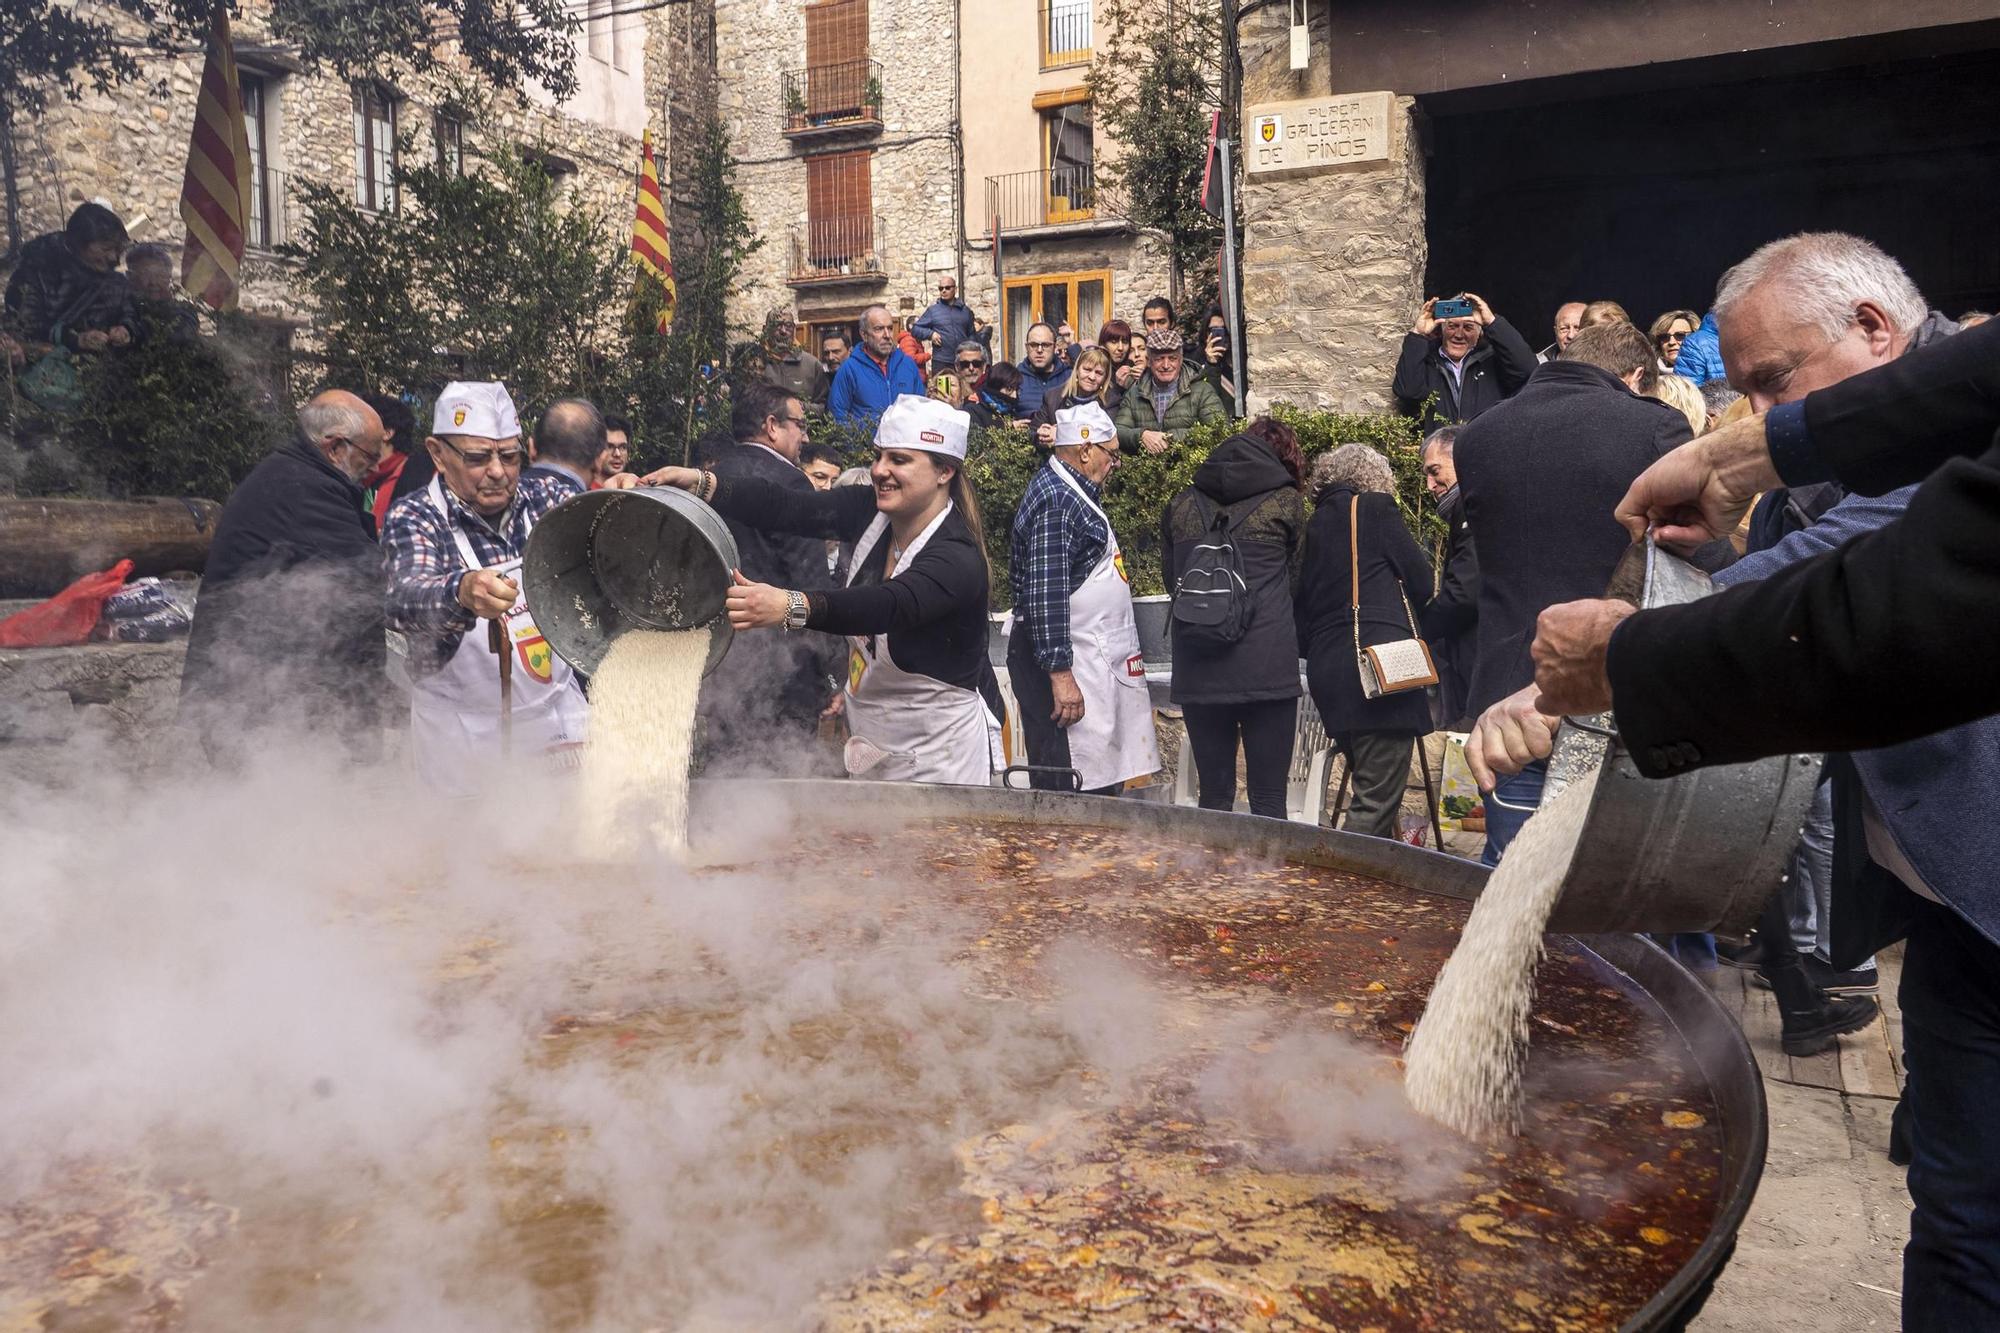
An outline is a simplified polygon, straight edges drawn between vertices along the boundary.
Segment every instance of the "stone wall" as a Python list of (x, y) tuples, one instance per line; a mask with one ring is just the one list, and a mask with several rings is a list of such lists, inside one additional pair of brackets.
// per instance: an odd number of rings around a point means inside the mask
[[(80, 762), (126, 770), (143, 770), (171, 760), (185, 639), (162, 644), (95, 643), (63, 648), (0, 650), (0, 760), (14, 778), (54, 782)], [(0, 615), (14, 607), (0, 605)]]
[[(184, 235), (178, 204), (202, 61), (198, 53), (145, 58), (141, 79), (70, 102), (57, 97), (43, 117), (16, 125), (24, 239), (59, 227), (78, 203), (97, 197), (124, 217), (135, 242), (158, 242), (177, 254)], [(310, 180), (353, 195), (354, 149), (351, 85), (328, 72), (289, 72), (284, 57), (259, 59), (254, 50), (268, 43), (267, 0), (247, 0), (233, 26), (242, 72), (267, 78), (268, 163), (288, 184)], [(507, 143), (543, 150), (576, 165), (568, 184), (576, 201), (603, 212), (607, 231), (619, 242), (629, 238), (639, 139), (611, 126), (506, 93), (493, 93), (479, 106), (464, 108), (466, 170), (478, 170), (483, 155)], [(643, 45), (627, 72), (603, 75), (637, 83), (649, 108), (663, 167), (675, 148), (670, 136), (703, 107), (713, 82), (697, 59), (706, 52), (702, 3), (655, 9), (622, 21), (643, 23)], [(252, 250), (243, 264), (244, 311), (303, 323), (291, 264), (272, 252)], [(432, 115), (447, 99), (447, 78), (411, 76), (397, 82), (398, 133), (406, 153), (428, 160), (433, 151)], [(282, 230), (296, 235), (304, 229), (305, 209), (294, 185), (279, 205)], [(580, 49), (580, 67), (593, 59)]]
[[(1274, 179), (1246, 179), (1242, 191), (1245, 336), (1253, 372), (1249, 400), (1253, 411), (1280, 400), (1313, 407), (1376, 411), (1393, 409), (1390, 386), (1401, 341), (1423, 299), (1422, 284), (1427, 255), (1425, 232), (1425, 167), (1421, 116), (1412, 97), (1398, 96), (1387, 164)], [(1314, 6), (1312, 68), (1290, 71), (1283, 8), (1266, 8), (1245, 17), (1241, 40), (1244, 109), (1256, 103), (1320, 96), (1331, 91), (1326, 10)]]

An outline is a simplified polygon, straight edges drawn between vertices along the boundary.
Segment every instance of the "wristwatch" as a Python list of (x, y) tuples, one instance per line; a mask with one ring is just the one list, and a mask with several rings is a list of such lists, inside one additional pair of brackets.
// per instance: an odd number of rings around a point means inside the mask
[(786, 594), (787, 600), (787, 610), (782, 626), (785, 631), (800, 630), (806, 628), (809, 611), (809, 603), (805, 593), (798, 590), (788, 590)]

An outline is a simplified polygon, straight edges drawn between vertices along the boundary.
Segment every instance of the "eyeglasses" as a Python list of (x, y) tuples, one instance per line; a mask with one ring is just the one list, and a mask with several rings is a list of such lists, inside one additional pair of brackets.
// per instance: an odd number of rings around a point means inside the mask
[(471, 468), (480, 469), (488, 467), (497, 455), (503, 467), (511, 469), (521, 467), (526, 451), (519, 447), (499, 449), (479, 449), (467, 451), (460, 448), (447, 438), (441, 441), (466, 464)]
[(1055, 345), (1053, 341), (1047, 340), (1031, 340), (1026, 343), (1028, 350), (1043, 350), (1052, 349)]
[(983, 369), (986, 364), (983, 360), (961, 360), (954, 363), (957, 370), (976, 370)]
[(772, 419), (782, 424), (791, 426), (800, 429), (806, 429), (808, 424), (806, 418), (787, 415), (780, 416), (774, 415)]

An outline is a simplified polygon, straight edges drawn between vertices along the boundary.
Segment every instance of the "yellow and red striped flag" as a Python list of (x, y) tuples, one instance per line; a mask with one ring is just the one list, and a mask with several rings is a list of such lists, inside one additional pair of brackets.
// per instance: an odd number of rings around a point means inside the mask
[(643, 294), (652, 283), (660, 298), (657, 328), (660, 333), (666, 333), (672, 319), (677, 298), (666, 217), (650, 134), (648, 129), (643, 136), (635, 219), (632, 242), (632, 255), (639, 269), (638, 290)]
[(230, 37), (226, 0), (216, 0), (198, 99), (179, 211), (188, 229), (182, 264), (182, 284), (191, 294), (218, 310), (234, 309), (238, 303), (238, 278), (251, 215), (251, 161), (239, 84)]

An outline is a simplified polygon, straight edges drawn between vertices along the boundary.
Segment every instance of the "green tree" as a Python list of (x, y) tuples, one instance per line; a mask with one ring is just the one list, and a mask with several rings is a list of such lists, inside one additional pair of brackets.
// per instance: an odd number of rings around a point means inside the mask
[(1106, 0), (1103, 17), (1110, 36), (1094, 60), (1088, 76), (1098, 122), (1123, 151), (1099, 171), (1134, 223), (1164, 233), (1169, 239), (1172, 287), (1176, 308), (1193, 318), (1216, 292), (1216, 253), (1222, 239), (1221, 224), (1199, 206), (1210, 116), (1221, 105), (1224, 24), (1215, 0), (1189, 0), (1164, 12), (1151, 0)]
[(501, 378), (524, 406), (567, 394), (598, 396), (614, 374), (609, 365), (621, 339), (620, 314), (630, 279), (629, 263), (613, 240), (617, 230), (600, 212), (563, 202), (557, 182), (543, 168), (508, 149), (488, 160), (491, 170), (460, 176), (427, 164), (398, 172), (399, 210), (376, 215), (356, 208), (347, 192), (311, 183), (302, 187), (309, 218), (303, 238), (293, 249), (321, 345), (312, 358), (316, 379), (360, 390), (434, 392), (452, 378)]

